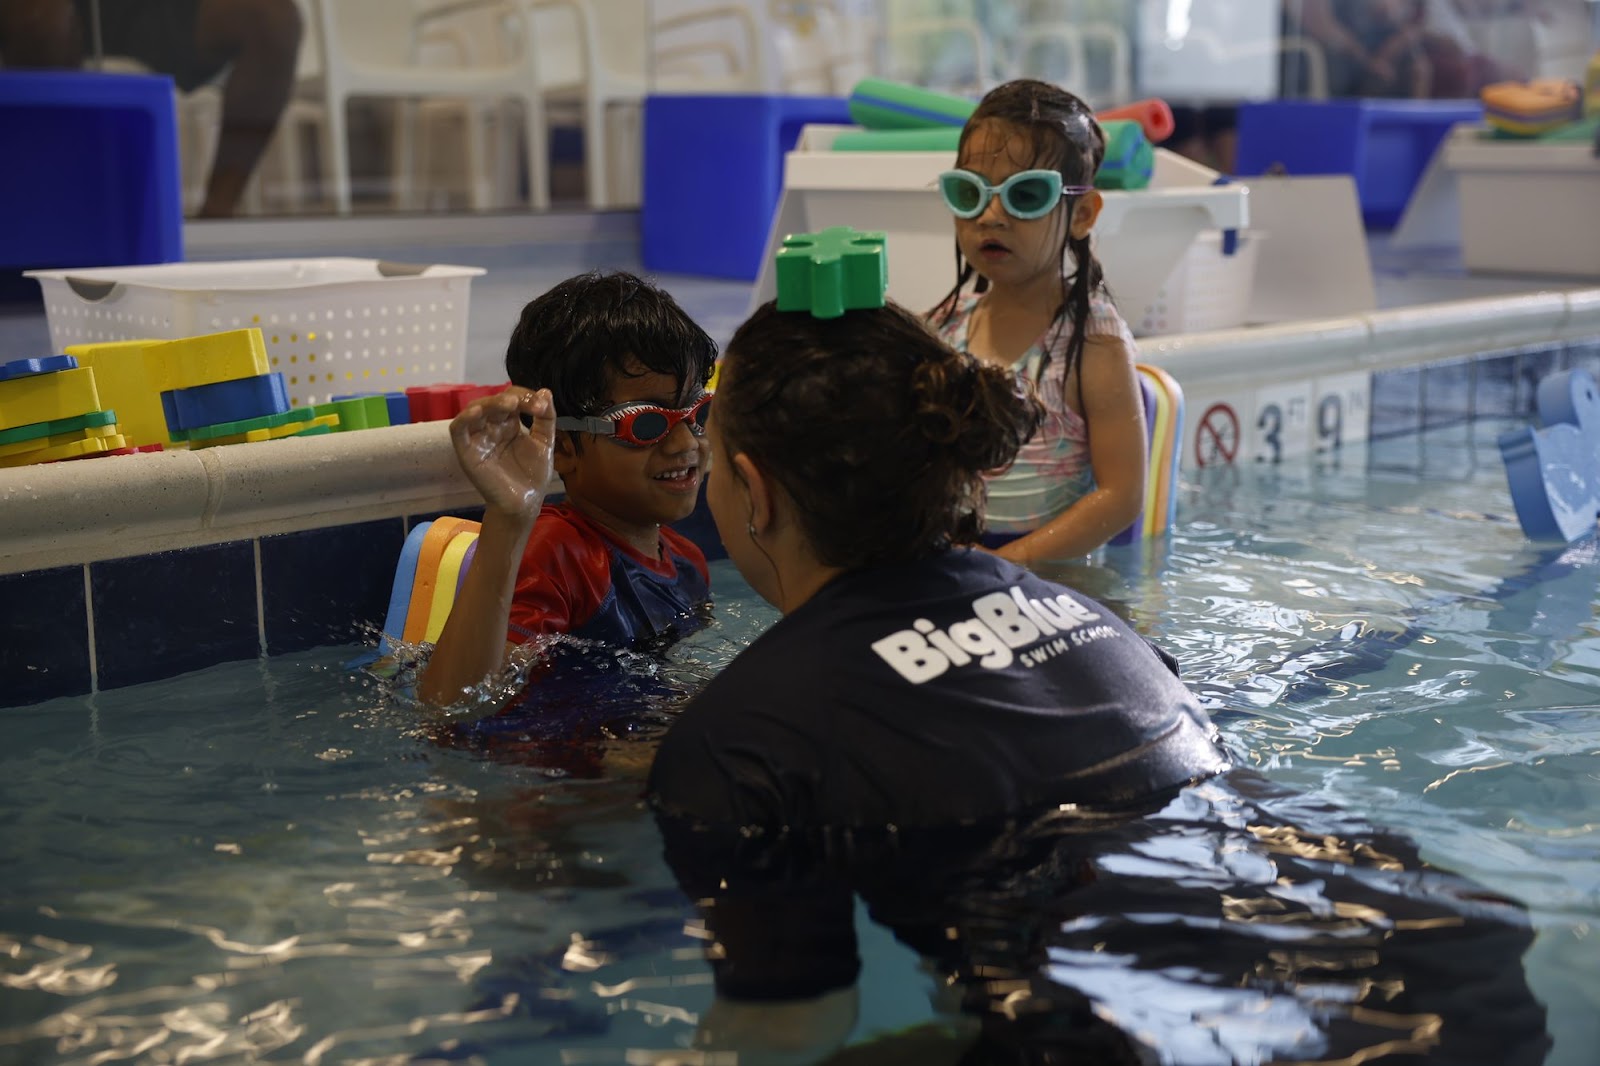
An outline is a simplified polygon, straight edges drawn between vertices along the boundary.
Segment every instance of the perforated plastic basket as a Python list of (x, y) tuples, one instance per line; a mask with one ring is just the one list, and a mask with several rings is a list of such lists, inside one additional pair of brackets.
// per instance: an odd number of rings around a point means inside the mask
[(28, 271), (41, 285), (53, 348), (95, 341), (180, 338), (255, 326), (263, 331), (272, 370), (284, 373), (294, 406), (326, 402), (337, 393), (380, 391), (463, 379), (471, 278), (485, 272), (477, 267), (393, 263), (356, 257), (205, 262), (100, 269)]
[(1137, 336), (1200, 332), (1236, 327), (1246, 324), (1254, 281), (1259, 244), (1267, 235), (1260, 231), (1239, 231), (1233, 254), (1224, 254), (1223, 233), (1213, 230), (1201, 232), (1147, 307), (1127, 320)]

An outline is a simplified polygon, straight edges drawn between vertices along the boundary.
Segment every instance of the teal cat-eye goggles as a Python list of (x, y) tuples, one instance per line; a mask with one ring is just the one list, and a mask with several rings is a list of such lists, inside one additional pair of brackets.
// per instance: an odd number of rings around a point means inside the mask
[(1045, 169), (1026, 170), (1013, 175), (997, 186), (989, 184), (980, 176), (968, 170), (954, 169), (941, 173), (938, 185), (947, 207), (958, 217), (965, 219), (975, 218), (982, 214), (994, 196), (998, 195), (1002, 206), (1009, 215), (1020, 220), (1033, 220), (1049, 214), (1059, 203), (1063, 195), (1075, 195), (1090, 191), (1091, 186), (1064, 186), (1059, 172)]

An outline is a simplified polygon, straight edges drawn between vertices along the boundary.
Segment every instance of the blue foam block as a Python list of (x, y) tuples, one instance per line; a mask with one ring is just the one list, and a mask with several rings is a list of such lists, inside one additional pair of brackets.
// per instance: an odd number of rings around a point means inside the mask
[(0, 365), (0, 381), (73, 369), (77, 368), (78, 364), (75, 357), (68, 355), (55, 355), (47, 357), (11, 361)]
[(1502, 434), (1498, 440), (1515, 509), (1525, 534), (1533, 539), (1572, 541), (1595, 531), (1600, 511), (1600, 392), (1592, 375), (1580, 368), (1547, 376), (1539, 385), (1536, 399), (1541, 428), (1527, 427)]
[(389, 639), (391, 635), (397, 638), (403, 636), (423, 540), (432, 522), (427, 520), (418, 524), (410, 530), (397, 563), (390, 599), (378, 651), (380, 656), (390, 654)]
[(264, 417), (290, 411), (289, 397), (282, 373), (271, 373), (187, 388), (161, 392), (161, 398), (169, 431), (191, 430), (201, 427)]
[(682, 273), (755, 281), (765, 261), (767, 240), (782, 192), (785, 155), (794, 148), (804, 125), (816, 123), (851, 123), (848, 102), (841, 97), (729, 94), (670, 94), (646, 95), (643, 114), (643, 187), (639, 221), (641, 258), (646, 269), (657, 273)]

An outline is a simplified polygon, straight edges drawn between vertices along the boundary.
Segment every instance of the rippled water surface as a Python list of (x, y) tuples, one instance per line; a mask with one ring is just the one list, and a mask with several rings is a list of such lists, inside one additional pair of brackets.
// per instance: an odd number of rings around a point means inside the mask
[[(636, 801), (653, 734), (685, 695), (773, 618), (723, 562), (715, 566), (716, 622), (659, 660), (614, 661), (615, 673), (649, 673), (645, 711), (633, 689), (604, 732), (583, 743), (530, 742), (494, 759), (454, 742), (371, 676), (345, 670), (351, 647), (216, 668), (173, 681), (0, 713), (0, 1063), (435, 1062), (624, 1063), (685, 1045), (712, 992), (689, 909), (660, 859), (655, 828)], [(1600, 559), (1592, 539), (1565, 550), (1530, 547), (1513, 518), (1489, 423), (1349, 452), (1339, 463), (1203, 472), (1184, 491), (1176, 534), (1158, 548), (1126, 551), (1061, 574), (1124, 610), (1173, 651), (1218, 718), (1239, 761), (1419, 839), (1425, 856), (1526, 902), (1540, 931), (1527, 965), (1557, 1041), (1551, 1062), (1593, 1065), (1600, 1032)], [(868, 929), (860, 1038), (928, 1018), (927, 982), (907, 952)]]

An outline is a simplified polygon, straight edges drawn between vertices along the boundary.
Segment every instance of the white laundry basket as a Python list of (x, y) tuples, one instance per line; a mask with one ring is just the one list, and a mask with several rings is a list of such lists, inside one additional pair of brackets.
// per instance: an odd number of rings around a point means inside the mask
[(400, 390), (408, 386), (463, 381), (471, 278), (485, 272), (477, 267), (393, 263), (357, 257), (203, 262), (98, 269), (28, 271), (41, 285), (53, 348), (100, 341), (182, 338), (241, 328), (260, 327), (273, 372), (283, 372), (294, 406), (326, 402), (335, 394)]
[(1233, 254), (1225, 254), (1223, 232), (1210, 229), (1199, 234), (1150, 303), (1141, 310), (1130, 308), (1129, 324), (1136, 336), (1201, 332), (1245, 325), (1250, 305), (1260, 243), (1266, 235), (1259, 231), (1239, 231)]

